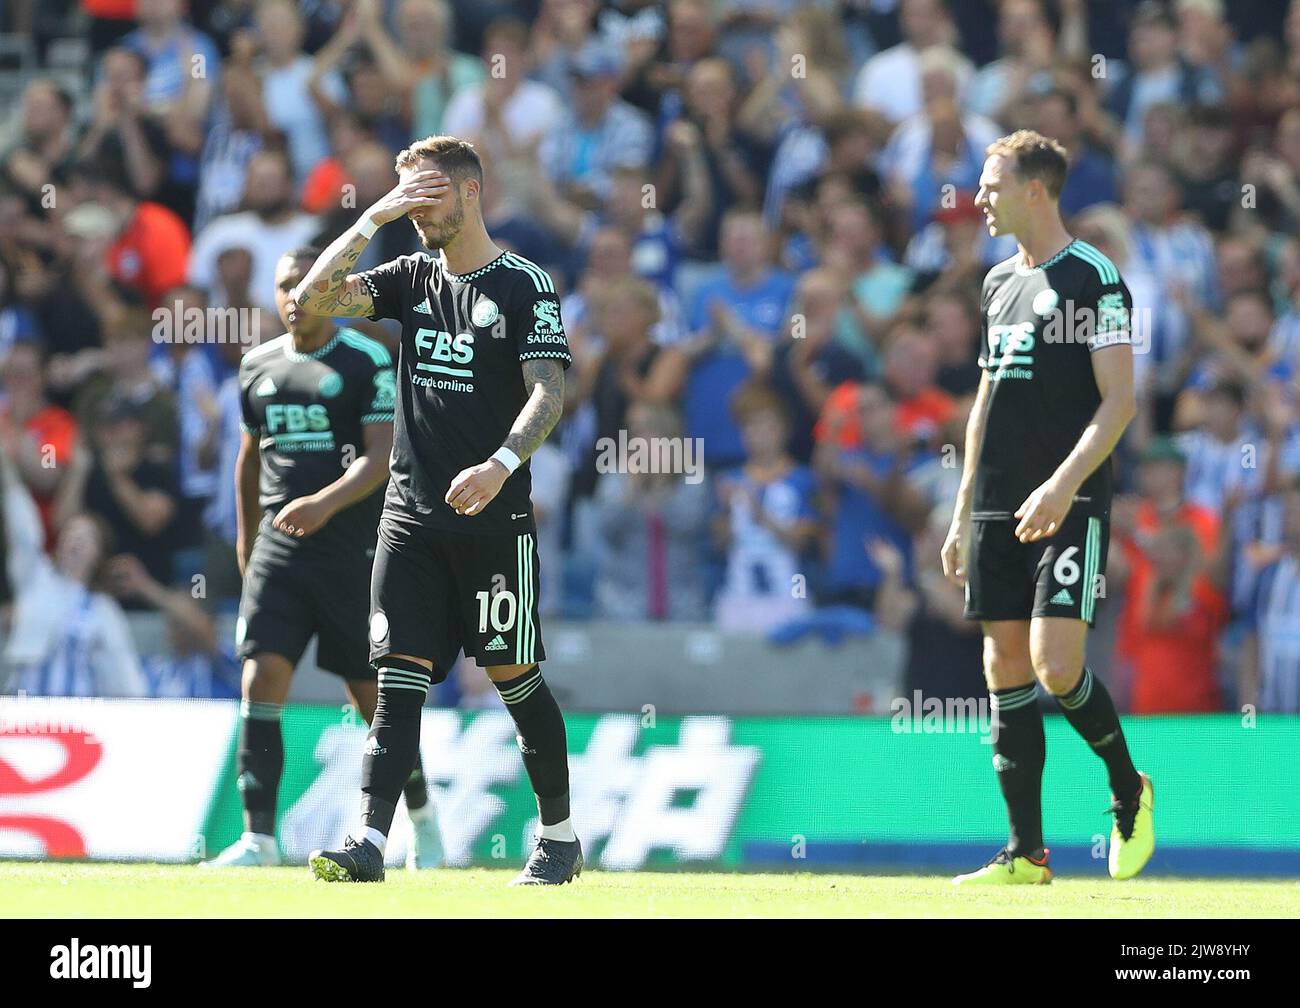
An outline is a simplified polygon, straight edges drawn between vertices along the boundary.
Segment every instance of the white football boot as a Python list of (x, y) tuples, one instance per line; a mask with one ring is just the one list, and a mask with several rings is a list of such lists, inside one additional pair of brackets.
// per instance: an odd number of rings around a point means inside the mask
[(443, 867), (445, 858), (444, 849), (435, 806), (431, 800), (420, 809), (410, 812), (412, 831), (411, 841), (407, 848), (406, 867), (413, 870), (433, 869)]
[(271, 867), (280, 866), (282, 862), (277, 843), (273, 836), (248, 832), (244, 832), (239, 839), (214, 858), (200, 863), (202, 867)]

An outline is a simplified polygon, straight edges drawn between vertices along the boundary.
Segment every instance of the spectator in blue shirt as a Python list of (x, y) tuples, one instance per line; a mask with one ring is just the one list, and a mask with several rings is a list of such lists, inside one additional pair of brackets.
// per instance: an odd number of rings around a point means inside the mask
[(763, 358), (785, 320), (794, 289), (793, 278), (770, 265), (770, 238), (758, 213), (750, 211), (733, 211), (724, 218), (721, 235), (723, 274), (701, 286), (688, 312), (687, 324), (692, 336), (683, 348), (691, 364), (685, 395), (686, 426), (690, 436), (704, 438), (709, 466), (735, 465), (745, 457), (739, 430), (725, 404)]
[(883, 575), (870, 553), (863, 554), (866, 542), (883, 538), (900, 551), (910, 573), (912, 549), (911, 536), (924, 526), (929, 508), (924, 497), (906, 478), (913, 463), (900, 439), (895, 421), (895, 406), (883, 385), (869, 382), (858, 389), (857, 416), (862, 438), (858, 447), (846, 448), (841, 442), (840, 431), (831, 425), (816, 450), (815, 464), (830, 497), (832, 510), (826, 574), (822, 601), (872, 609), (875, 593)]

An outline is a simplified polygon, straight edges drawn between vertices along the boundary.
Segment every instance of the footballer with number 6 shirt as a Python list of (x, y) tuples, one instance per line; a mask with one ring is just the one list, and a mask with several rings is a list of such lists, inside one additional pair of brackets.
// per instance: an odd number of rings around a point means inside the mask
[(975, 201), (992, 235), (1013, 234), (1019, 247), (1016, 255), (992, 268), (984, 279), (981, 307), (984, 337), (979, 360), (983, 374), (966, 432), (965, 463), (952, 523), (941, 554), (945, 575), (966, 588), (966, 616), (982, 623), (986, 679), (995, 720), (993, 763), (1010, 817), (1008, 845), (982, 868), (954, 879), (959, 886), (1049, 883), (1048, 850), (1043, 846), (1041, 796), (1046, 741), (1036, 685), (1054, 696), (1067, 720), (1105, 764), (1112, 794), (1109, 869), (1113, 878), (1131, 878), (1145, 866), (1154, 848), (1153, 791), (1150, 779), (1135, 769), (1117, 713), (1105, 685), (1084, 664), (1087, 631), (1094, 621), (1105, 568), (1112, 487), (1110, 455), (1135, 411), (1130, 295), (1115, 265), (1094, 247), (1070, 236), (1060, 220), (1059, 199), (1069, 162), (1059, 142), (1025, 129), (990, 144)]

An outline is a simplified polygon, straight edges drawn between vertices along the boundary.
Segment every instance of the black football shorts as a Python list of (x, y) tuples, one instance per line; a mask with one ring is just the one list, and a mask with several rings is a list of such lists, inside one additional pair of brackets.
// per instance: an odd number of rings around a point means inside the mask
[(545, 658), (538, 608), (539, 571), (535, 528), (530, 517), (517, 531), (476, 535), (428, 528), (411, 519), (386, 513), (380, 523), (371, 586), (370, 613), (370, 661), (376, 668), (389, 653), (433, 661), (433, 682), (443, 682), (462, 649), (481, 667), (539, 663)]
[(366, 637), (369, 606), (369, 589), (374, 540), (320, 543), (296, 540), (270, 528), (269, 514), (263, 521), (246, 568), (236, 630), (237, 655), (241, 660), (261, 653), (279, 654), (296, 666), (313, 635), (318, 637), (317, 665), (346, 679), (372, 679), (376, 674), (369, 664)]
[(1025, 620), (1035, 617), (1057, 617), (1081, 619), (1091, 626), (1095, 623), (1096, 602), (1105, 596), (1104, 574), (1109, 540), (1109, 519), (1075, 509), (1069, 513), (1057, 533), (1033, 543), (1022, 543), (1013, 535), (1019, 519), (978, 519), (971, 521), (972, 535), (968, 560), (965, 617), (976, 621)]

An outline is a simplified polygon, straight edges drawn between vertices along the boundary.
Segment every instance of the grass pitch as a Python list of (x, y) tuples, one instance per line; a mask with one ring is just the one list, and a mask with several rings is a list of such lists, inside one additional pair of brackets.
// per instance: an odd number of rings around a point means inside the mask
[(1111, 917), (1115, 918), (1300, 917), (1300, 883), (1152, 878), (1121, 883), (1102, 878), (1058, 879), (1049, 886), (955, 891), (946, 877), (840, 875), (822, 874), (616, 873), (589, 870), (574, 884), (555, 889), (506, 888), (515, 870), (445, 870), (419, 873), (392, 868), (381, 885), (328, 884), (314, 881), (305, 867), (212, 870), (173, 865), (0, 862), (0, 917), (89, 918), (158, 918), (259, 917), (263, 918), (576, 917), (936, 917), (1017, 918)]

